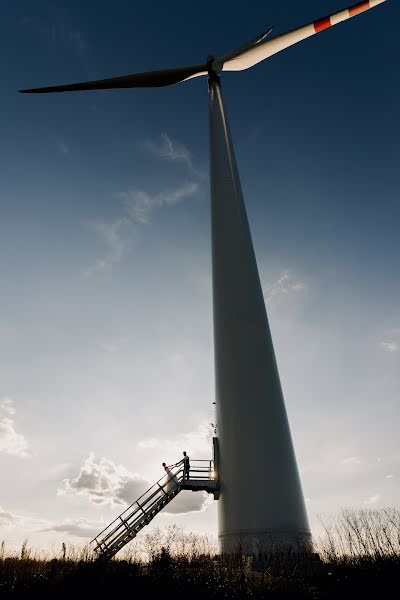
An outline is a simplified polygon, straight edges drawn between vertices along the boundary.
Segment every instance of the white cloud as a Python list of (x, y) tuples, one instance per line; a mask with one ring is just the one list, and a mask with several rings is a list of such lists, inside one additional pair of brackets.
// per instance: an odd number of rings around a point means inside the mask
[(351, 457), (347, 457), (342, 460), (341, 463), (344, 464), (357, 464), (357, 465), (361, 463), (360, 459), (356, 457), (352, 456)]
[(16, 412), (16, 410), (14, 406), (14, 402), (11, 398), (7, 397), (3, 397), (0, 401), (0, 409), (1, 409), (5, 412), (10, 415), (14, 415)]
[(395, 341), (381, 341), (379, 345), (380, 348), (384, 351), (392, 353), (400, 351), (399, 350), (399, 344)]
[(278, 280), (272, 284), (264, 286), (264, 294), (267, 302), (271, 302), (275, 298), (284, 295), (289, 295), (297, 293), (303, 291), (306, 287), (305, 283), (299, 280), (295, 280), (291, 274), (289, 270), (284, 270)]
[(89, 277), (97, 272), (113, 265), (121, 260), (123, 256), (130, 248), (130, 241), (124, 236), (123, 231), (125, 227), (130, 225), (129, 221), (125, 216), (108, 223), (93, 223), (89, 225), (100, 237), (106, 248), (104, 256), (98, 259), (91, 265), (84, 270), (83, 277)]
[[(13, 419), (5, 416), (0, 416), (0, 452), (25, 458), (25, 457), (29, 456), (28, 448), (28, 444), (24, 436), (16, 431), (14, 421)], [(0, 409), (9, 415), (14, 415), (16, 412), (12, 399), (5, 397), (0, 402)]]
[(393, 353), (400, 351), (400, 329), (392, 329), (386, 331), (382, 336), (382, 340), (378, 343), (381, 350), (386, 352)]
[(159, 157), (174, 162), (180, 162), (186, 165), (191, 171), (195, 171), (192, 160), (191, 154), (187, 147), (179, 141), (173, 140), (169, 137), (167, 133), (162, 133), (156, 141), (152, 140), (146, 140), (143, 145), (146, 150)]
[(394, 477), (394, 475), (392, 474), (387, 474), (386, 477), (386, 479), (393, 479)]
[(154, 194), (150, 194), (142, 190), (132, 189), (127, 192), (119, 194), (123, 201), (127, 212), (129, 216), (135, 224), (147, 224), (150, 222), (149, 215), (154, 208), (161, 208), (165, 206), (171, 206), (179, 203), (194, 195), (198, 191), (199, 187), (198, 183), (194, 182), (187, 182), (179, 187), (169, 191), (161, 192)]
[(77, 477), (63, 480), (64, 487), (59, 490), (59, 494), (70, 492), (86, 497), (95, 504), (130, 504), (149, 488), (150, 484), (139, 475), (131, 472), (121, 465), (117, 465), (112, 461), (103, 457), (97, 460), (92, 452), (84, 461)]
[(375, 494), (365, 499), (364, 502), (365, 505), (372, 505), (377, 503), (380, 499), (380, 494)]
[(28, 445), (23, 435), (16, 431), (13, 420), (3, 416), (0, 420), (0, 452), (3, 452), (7, 454), (15, 455), (21, 457), (26, 457), (29, 455), (27, 451)]

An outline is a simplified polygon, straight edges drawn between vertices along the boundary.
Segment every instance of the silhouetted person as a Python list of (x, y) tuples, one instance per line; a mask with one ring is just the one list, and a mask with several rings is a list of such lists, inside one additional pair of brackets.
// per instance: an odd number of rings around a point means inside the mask
[(185, 479), (189, 480), (190, 468), (190, 464), (189, 457), (185, 451), (183, 451), (183, 458), (181, 462), (183, 463), (183, 479)]

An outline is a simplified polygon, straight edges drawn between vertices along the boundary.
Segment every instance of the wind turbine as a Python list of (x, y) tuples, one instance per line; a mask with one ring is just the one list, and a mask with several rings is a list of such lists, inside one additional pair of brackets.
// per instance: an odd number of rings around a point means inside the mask
[(244, 70), (305, 39), (380, 4), (386, 0), (368, 0), (351, 6), (341, 11), (271, 39), (269, 30), (232, 52), (220, 58), (209, 56), (207, 62), (197, 65), (133, 74), (95, 81), (24, 90), (23, 93), (40, 93), (122, 88), (170, 86), (203, 75), (208, 76), (210, 105), (209, 115), (210, 135), (214, 343), (217, 419), (216, 467), (218, 471), (220, 492), (219, 507), (219, 536), (223, 553), (235, 550), (240, 546), (265, 548), (288, 546), (296, 550), (302, 546), (311, 547), (311, 535), (288, 421), (245, 207), (227, 119), (221, 93), (219, 72)]

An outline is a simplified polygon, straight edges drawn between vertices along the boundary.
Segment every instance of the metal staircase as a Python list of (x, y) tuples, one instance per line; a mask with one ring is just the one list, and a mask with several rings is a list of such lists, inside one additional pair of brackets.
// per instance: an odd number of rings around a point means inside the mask
[(181, 463), (171, 469), (169, 474), (162, 477), (131, 505), (123, 512), (95, 538), (91, 542), (99, 558), (110, 559), (140, 532), (173, 499), (181, 490), (204, 491), (214, 494), (214, 498), (218, 499), (218, 489), (216, 477), (214, 470), (214, 461), (203, 461), (191, 461), (190, 479), (183, 479), (183, 467)]

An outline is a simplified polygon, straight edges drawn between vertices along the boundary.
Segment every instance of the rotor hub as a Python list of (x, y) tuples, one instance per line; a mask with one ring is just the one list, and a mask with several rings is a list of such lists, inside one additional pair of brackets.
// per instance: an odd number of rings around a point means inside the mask
[(215, 82), (220, 83), (220, 79), (219, 74), (218, 74), (220, 70), (218, 67), (219, 66), (214, 56), (210, 54), (207, 59), (207, 60), (208, 82), (210, 87), (213, 82)]

